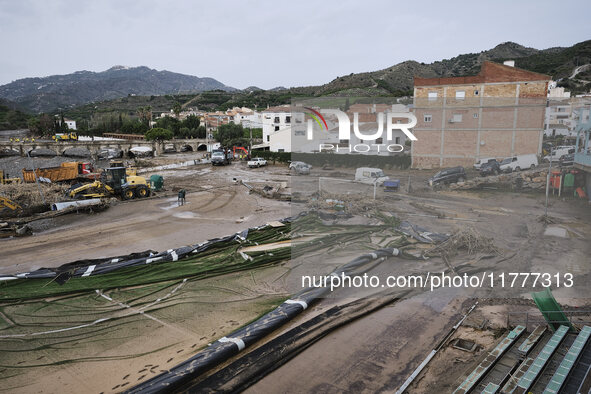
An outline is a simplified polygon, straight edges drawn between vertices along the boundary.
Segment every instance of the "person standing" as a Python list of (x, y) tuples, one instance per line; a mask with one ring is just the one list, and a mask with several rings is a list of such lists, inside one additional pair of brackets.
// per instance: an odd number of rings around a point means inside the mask
[(184, 205), (186, 200), (185, 199), (186, 193), (185, 189), (181, 189), (178, 194), (178, 204), (179, 206)]

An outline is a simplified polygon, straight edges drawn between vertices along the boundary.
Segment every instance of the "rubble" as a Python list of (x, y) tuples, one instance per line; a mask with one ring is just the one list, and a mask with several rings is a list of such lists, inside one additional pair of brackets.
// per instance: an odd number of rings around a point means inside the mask
[(503, 255), (500, 249), (496, 247), (492, 239), (481, 235), (477, 230), (468, 228), (468, 229), (459, 230), (453, 234), (446, 240), (435, 246), (426, 252), (425, 256), (429, 257), (438, 256), (442, 256), (446, 258), (457, 255), (460, 250), (466, 251), (470, 255), (478, 253), (498, 255)]
[(546, 186), (546, 179), (548, 171), (545, 169), (537, 169), (518, 172), (509, 173), (492, 176), (473, 178), (460, 183), (451, 184), (449, 189), (460, 190), (464, 190), (479, 189), (487, 187), (494, 187), (516, 189), (544, 190)]

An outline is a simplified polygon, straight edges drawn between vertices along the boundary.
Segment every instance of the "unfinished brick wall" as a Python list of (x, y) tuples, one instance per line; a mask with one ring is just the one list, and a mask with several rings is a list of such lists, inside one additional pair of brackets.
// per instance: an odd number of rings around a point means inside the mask
[[(544, 121), (546, 97), (549, 76), (490, 62), (484, 62), (478, 76), (442, 78), (415, 78), (414, 112), (417, 117), (417, 125), (414, 132), (418, 139), (413, 144), (413, 167), (422, 168), (431, 168), (435, 166), (472, 165), (478, 158), (489, 157), (503, 158), (509, 156), (521, 154), (540, 154), (540, 137)], [(430, 92), (437, 93), (437, 99), (428, 99)], [(425, 122), (425, 115), (431, 115), (431, 122)], [(440, 142), (443, 136), (443, 150)], [(461, 115), (461, 119), (453, 115)], [(463, 94), (457, 95), (460, 90)]]

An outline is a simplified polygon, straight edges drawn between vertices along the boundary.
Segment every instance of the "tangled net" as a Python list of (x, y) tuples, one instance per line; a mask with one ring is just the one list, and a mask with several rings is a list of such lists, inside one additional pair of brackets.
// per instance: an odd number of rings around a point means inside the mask
[(501, 250), (496, 247), (492, 239), (482, 235), (474, 229), (466, 229), (455, 232), (446, 240), (433, 247), (424, 254), (426, 257), (441, 256), (446, 258), (457, 255), (461, 251), (465, 251), (471, 255), (478, 253), (487, 254), (502, 255)]

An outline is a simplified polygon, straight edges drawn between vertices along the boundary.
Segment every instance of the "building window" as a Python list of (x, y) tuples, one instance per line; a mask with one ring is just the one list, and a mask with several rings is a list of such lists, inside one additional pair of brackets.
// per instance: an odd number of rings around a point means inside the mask
[(473, 113), (473, 118), (476, 119), (480, 116), (479, 115), (478, 113)]
[(474, 93), (475, 96), (478, 96), (479, 95), (479, 91), (477, 90), (475, 90)]
[(424, 114), (424, 122), (428, 123), (432, 122), (432, 115), (430, 114)]
[(286, 116), (285, 123), (290, 123), (291, 119), (291, 116)]
[(279, 131), (279, 126), (275, 126), (274, 129), (274, 131)]
[(280, 152), (284, 152), (286, 150), (282, 149), (279, 149), (276, 151)]
[(400, 144), (400, 137), (395, 137), (395, 144)]
[(453, 114), (453, 116), (451, 120), (451, 123), (457, 123), (462, 122), (462, 114)]
[(267, 142), (270, 142), (270, 135), (267, 135)]
[(429, 101), (434, 101), (436, 100), (438, 95), (437, 92), (430, 92), (429, 91), (428, 96)]
[(274, 123), (279, 123), (280, 121), (279, 115), (278, 117), (277, 115), (274, 119)]
[(465, 91), (457, 91), (456, 90), (455, 95), (456, 100), (464, 100), (465, 98)]

